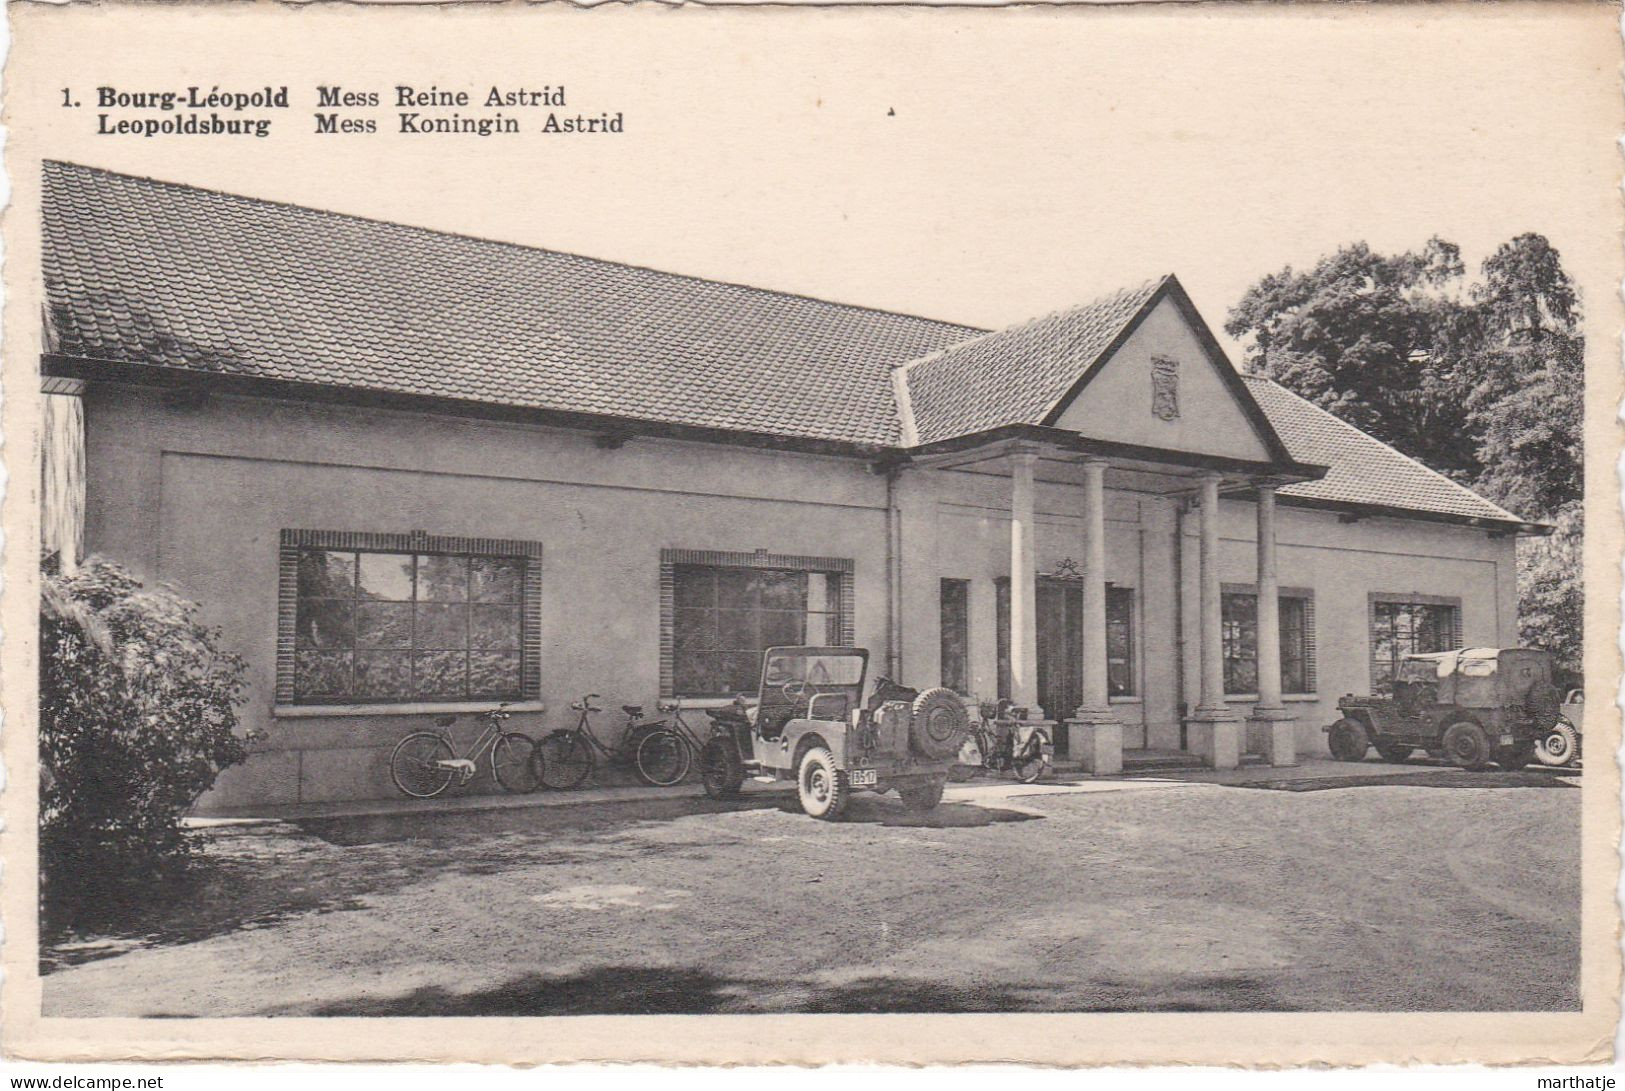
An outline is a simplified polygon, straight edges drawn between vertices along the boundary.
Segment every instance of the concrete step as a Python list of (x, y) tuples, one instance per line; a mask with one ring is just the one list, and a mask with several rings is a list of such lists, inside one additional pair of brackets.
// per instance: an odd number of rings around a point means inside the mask
[(1136, 755), (1124, 754), (1124, 772), (1137, 772), (1161, 770), (1197, 769), (1204, 767), (1200, 757), (1194, 754), (1166, 755)]

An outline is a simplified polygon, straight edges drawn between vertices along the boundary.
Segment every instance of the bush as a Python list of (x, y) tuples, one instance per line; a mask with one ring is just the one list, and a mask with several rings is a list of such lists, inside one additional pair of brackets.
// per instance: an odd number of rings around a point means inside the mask
[(41, 875), (47, 906), (107, 898), (139, 881), (171, 877), (186, 866), (197, 848), (179, 821), (198, 796), (212, 785), (221, 770), (246, 758), (243, 742), (234, 732), (245, 685), (245, 662), (219, 650), (219, 633), (195, 621), (196, 606), (166, 588), (148, 590), (118, 565), (93, 559), (71, 577), (46, 571), (42, 580), (40, 647)]

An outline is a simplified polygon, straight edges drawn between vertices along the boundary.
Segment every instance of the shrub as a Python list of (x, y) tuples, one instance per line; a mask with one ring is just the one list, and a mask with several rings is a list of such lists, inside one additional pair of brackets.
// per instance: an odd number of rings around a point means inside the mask
[(47, 908), (109, 897), (136, 882), (172, 876), (185, 866), (197, 848), (180, 823), (185, 812), (224, 768), (245, 759), (244, 741), (236, 735), (238, 705), (243, 701), (245, 663), (219, 649), (220, 634), (195, 620), (196, 606), (166, 588), (147, 589), (115, 563), (93, 559), (72, 576), (46, 572), (42, 580), (40, 647), (41, 877)]

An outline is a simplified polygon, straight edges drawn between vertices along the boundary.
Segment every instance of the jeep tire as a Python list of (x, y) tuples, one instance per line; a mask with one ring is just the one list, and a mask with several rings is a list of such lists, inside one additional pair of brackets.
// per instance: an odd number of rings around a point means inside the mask
[(945, 687), (935, 687), (920, 693), (912, 703), (909, 736), (911, 748), (921, 757), (936, 761), (952, 760), (958, 756), (969, 728), (969, 720), (963, 700), (956, 692)]
[(1446, 759), (1461, 768), (1470, 771), (1481, 771), (1493, 758), (1488, 738), (1478, 724), (1464, 720), (1450, 725), (1444, 733), (1442, 741)]
[(899, 787), (899, 794), (905, 804), (910, 810), (918, 812), (930, 812), (941, 802), (945, 786), (945, 779), (938, 776), (924, 780), (916, 780)]
[(731, 741), (720, 738), (713, 738), (707, 741), (700, 754), (701, 779), (706, 795), (715, 800), (730, 800), (738, 797), (744, 780), (744, 770), (736, 747)]
[(846, 773), (838, 769), (829, 748), (814, 745), (803, 754), (797, 773), (797, 786), (800, 805), (808, 816), (825, 821), (837, 821), (842, 817), (851, 795)]
[(1340, 761), (1351, 762), (1362, 761), (1365, 757), (1370, 743), (1364, 726), (1353, 719), (1343, 718), (1332, 725), (1328, 733), (1328, 746), (1333, 757)]

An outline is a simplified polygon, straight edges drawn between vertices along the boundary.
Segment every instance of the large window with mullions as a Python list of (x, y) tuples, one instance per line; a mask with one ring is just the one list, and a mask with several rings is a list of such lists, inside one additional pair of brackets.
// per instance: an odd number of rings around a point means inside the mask
[(1372, 593), (1370, 597), (1370, 636), (1372, 685), (1375, 693), (1390, 693), (1400, 665), (1407, 654), (1447, 651), (1462, 647), (1461, 608), (1460, 599), (1430, 595)]
[(724, 697), (757, 689), (764, 649), (784, 645), (837, 645), (851, 642), (851, 562), (839, 559), (707, 551), (665, 550), (662, 557), (662, 690), (667, 696)]
[(317, 541), (283, 546), (283, 622), (291, 647), (279, 647), (279, 700), (296, 704), (339, 704), (513, 700), (534, 696), (534, 628), (539, 585), (539, 550), (529, 544), (389, 535), (309, 535)]

